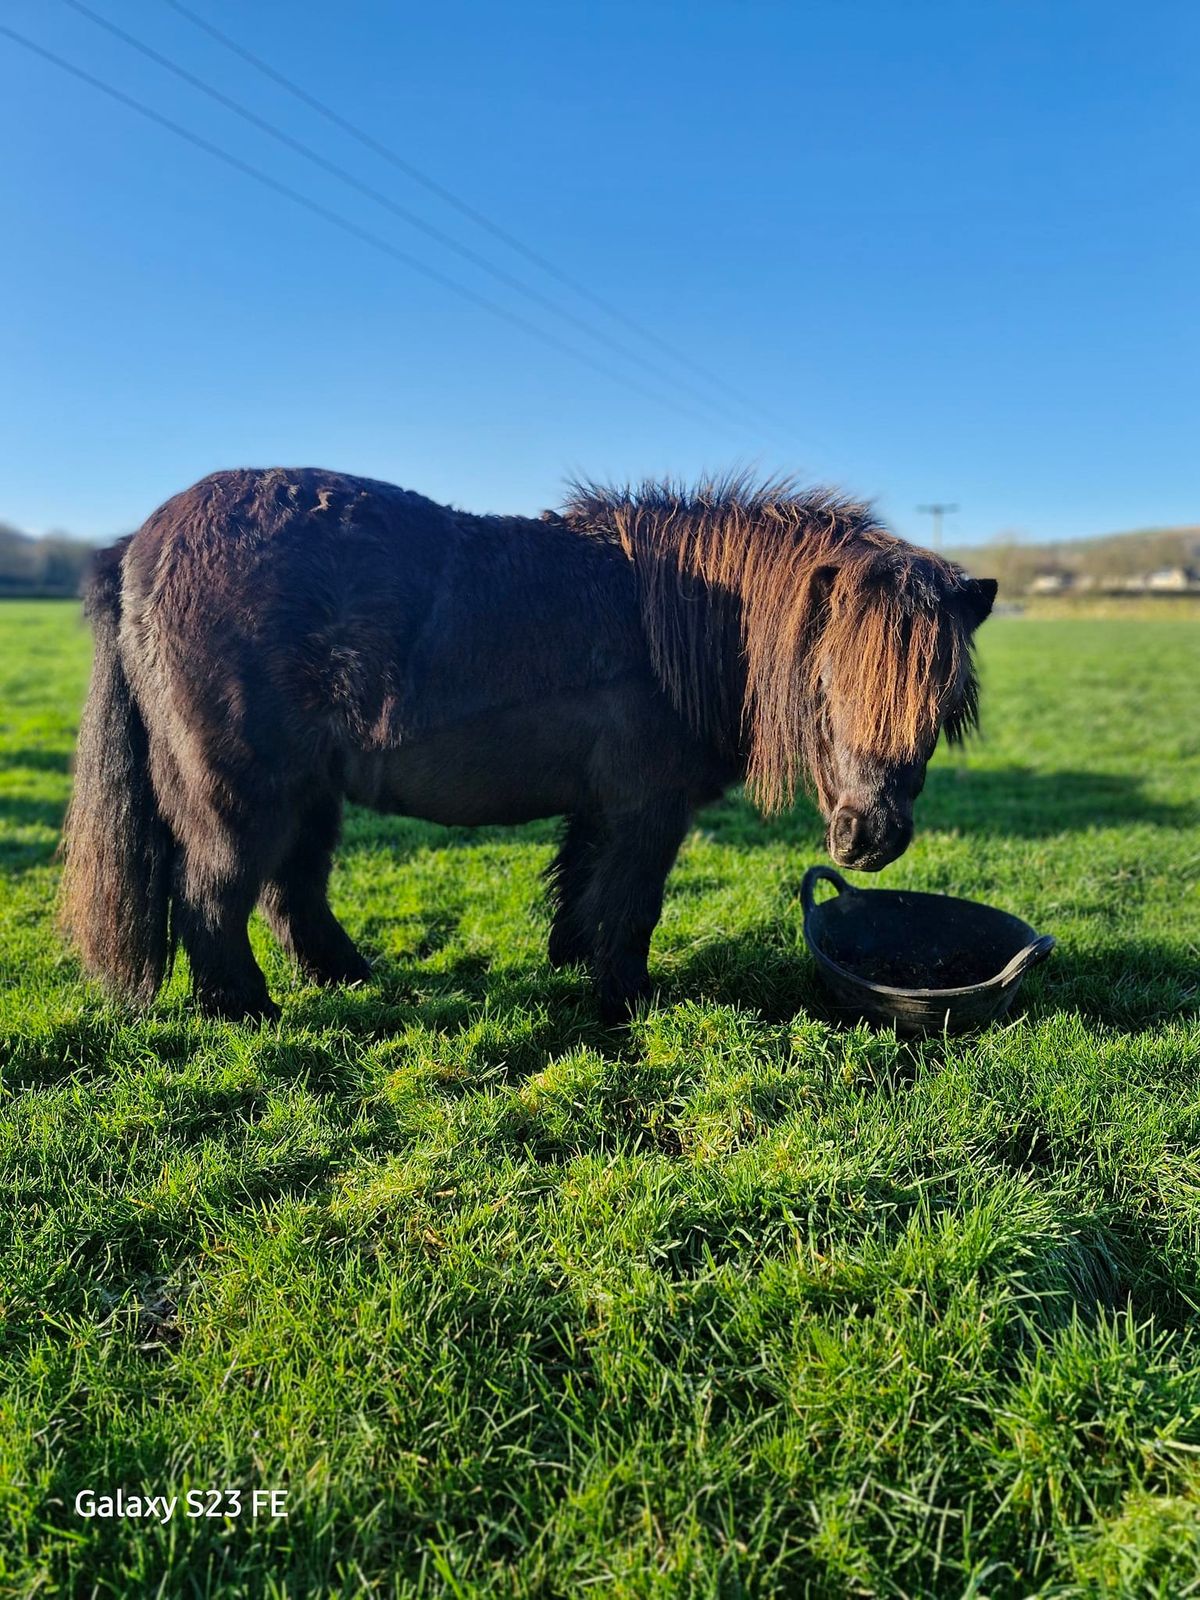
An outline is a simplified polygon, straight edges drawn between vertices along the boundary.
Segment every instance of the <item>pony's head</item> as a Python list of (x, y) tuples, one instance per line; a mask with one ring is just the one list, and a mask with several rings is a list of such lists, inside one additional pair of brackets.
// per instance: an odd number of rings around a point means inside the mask
[(815, 794), (827, 826), (826, 845), (836, 864), (855, 870), (877, 871), (903, 853), (912, 838), (914, 802), (924, 786), (926, 767), (941, 734), (957, 742), (977, 720), (977, 683), (972, 660), (972, 636), (991, 609), (997, 589), (993, 580), (974, 580), (948, 562), (898, 544), (892, 551), (875, 551), (866, 562), (852, 561), (828, 574), (828, 599), (808, 668), (811, 709), (804, 750)]
[(827, 824), (829, 852), (843, 866), (876, 871), (901, 854), (911, 838), (913, 805), (940, 733), (957, 740), (975, 721), (978, 706), (971, 637), (994, 603), (996, 583), (971, 578), (955, 564), (904, 542), (879, 525), (869, 507), (819, 489), (800, 491), (788, 480), (758, 484), (742, 474), (692, 487), (654, 481), (623, 490), (579, 484), (565, 512), (568, 522), (615, 537), (635, 565), (650, 659), (669, 698), (693, 729), (744, 773), (750, 793), (768, 813), (791, 802), (798, 784), (807, 777)]

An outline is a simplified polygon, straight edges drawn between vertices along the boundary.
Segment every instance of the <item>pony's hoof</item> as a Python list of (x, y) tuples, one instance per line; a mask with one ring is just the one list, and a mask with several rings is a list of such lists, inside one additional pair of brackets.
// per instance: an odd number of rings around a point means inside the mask
[(599, 993), (599, 1011), (602, 1024), (608, 1027), (625, 1026), (651, 999), (653, 991), (648, 983), (633, 990), (614, 991), (602, 989)]
[(229, 995), (208, 995), (199, 998), (200, 1008), (204, 1015), (215, 1020), (238, 1023), (277, 1023), (282, 1017), (281, 1007), (268, 996), (250, 999)]
[(302, 969), (309, 980), (319, 985), (327, 987), (350, 987), (369, 983), (373, 974), (372, 965), (364, 958), (357, 955), (351, 959), (336, 963), (321, 964), (305, 963)]

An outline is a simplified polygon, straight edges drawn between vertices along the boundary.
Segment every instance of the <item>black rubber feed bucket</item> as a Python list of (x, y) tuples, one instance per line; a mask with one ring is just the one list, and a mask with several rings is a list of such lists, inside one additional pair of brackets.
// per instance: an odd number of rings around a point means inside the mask
[[(840, 1013), (892, 1025), (905, 1034), (954, 1033), (980, 1029), (1007, 1012), (1027, 971), (1047, 957), (1056, 943), (1015, 916), (978, 902), (938, 894), (852, 888), (835, 870), (817, 865), (808, 870), (801, 885), (804, 937)], [(815, 888), (822, 879), (834, 885), (838, 894), (818, 903)]]

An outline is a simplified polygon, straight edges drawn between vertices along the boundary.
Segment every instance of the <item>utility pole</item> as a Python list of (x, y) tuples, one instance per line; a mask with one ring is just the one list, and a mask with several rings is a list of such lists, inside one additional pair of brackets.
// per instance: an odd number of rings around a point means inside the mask
[(942, 503), (933, 503), (916, 507), (919, 513), (930, 514), (932, 518), (932, 548), (936, 551), (940, 551), (942, 546), (942, 524), (944, 515), (957, 512), (959, 508), (958, 504)]

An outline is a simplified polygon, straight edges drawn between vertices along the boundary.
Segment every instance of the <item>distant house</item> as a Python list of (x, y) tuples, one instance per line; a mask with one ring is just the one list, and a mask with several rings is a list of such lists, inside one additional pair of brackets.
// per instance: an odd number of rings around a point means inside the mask
[(1150, 591), (1169, 593), (1185, 593), (1195, 590), (1200, 590), (1200, 571), (1185, 565), (1178, 564), (1162, 567), (1148, 574), (1145, 580), (1145, 587)]
[(1029, 588), (1030, 594), (1060, 594), (1070, 589), (1074, 582), (1074, 574), (1060, 569), (1039, 572), (1032, 579)]

